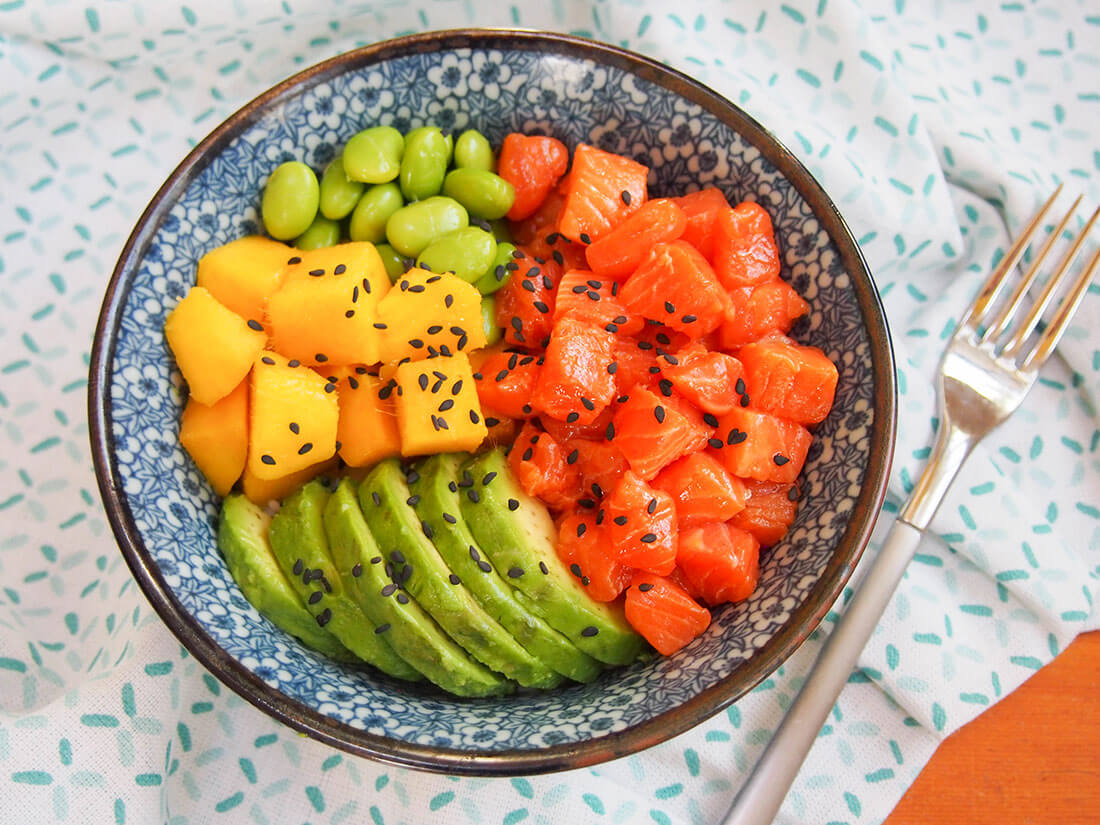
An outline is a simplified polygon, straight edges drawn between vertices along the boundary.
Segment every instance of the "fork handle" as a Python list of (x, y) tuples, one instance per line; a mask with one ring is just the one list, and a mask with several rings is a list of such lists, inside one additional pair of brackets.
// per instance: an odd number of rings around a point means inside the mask
[(978, 440), (961, 431), (945, 416), (928, 460), (910, 496), (835, 629), (831, 633), (805, 683), (749, 777), (743, 785), (721, 825), (771, 825), (803, 763), (890, 600), (926, 529), (957, 473)]
[(739, 793), (721, 825), (771, 825), (799, 770), (857, 662), (858, 657), (874, 630), (921, 539), (922, 531), (899, 519), (894, 524), (881, 550), (852, 599), (842, 619), (830, 635), (804, 685), (751, 774)]

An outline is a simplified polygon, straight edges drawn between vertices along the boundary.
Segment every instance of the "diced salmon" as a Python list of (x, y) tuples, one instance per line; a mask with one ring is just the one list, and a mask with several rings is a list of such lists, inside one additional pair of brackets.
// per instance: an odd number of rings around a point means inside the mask
[(748, 598), (756, 588), (759, 575), (759, 542), (753, 534), (723, 522), (713, 522), (689, 529), (681, 533), (677, 557), (677, 567), (690, 583), (693, 591), (701, 595), (705, 603), (712, 607), (727, 602), (736, 602)]
[(711, 617), (709, 610), (695, 602), (686, 591), (669, 578), (642, 573), (634, 573), (630, 587), (626, 590), (625, 614), (629, 623), (662, 655), (672, 655), (704, 632), (709, 625)]
[(662, 470), (651, 483), (653, 487), (669, 494), (676, 503), (678, 525), (681, 530), (714, 521), (726, 521), (744, 508), (747, 495), (743, 481), (733, 476), (709, 453), (700, 451), (679, 459)]
[(819, 348), (797, 344), (783, 337), (776, 336), (741, 347), (739, 356), (744, 368), (743, 380), (754, 407), (803, 424), (819, 423), (827, 416), (833, 404), (838, 378), (838, 369)]

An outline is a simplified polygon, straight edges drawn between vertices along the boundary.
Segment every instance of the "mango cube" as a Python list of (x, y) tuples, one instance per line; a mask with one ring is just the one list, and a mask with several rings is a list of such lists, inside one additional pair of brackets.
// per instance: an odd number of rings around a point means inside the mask
[(258, 321), (249, 322), (217, 301), (207, 289), (197, 286), (192, 288), (167, 317), (164, 328), (166, 339), (194, 399), (204, 405), (212, 405), (235, 389), (247, 375), (255, 359), (266, 345), (267, 337)]
[(380, 331), (376, 326), (378, 303), (389, 289), (389, 281), (378, 253), (370, 243), (340, 245), (301, 253), (302, 262), (287, 267), (284, 273), (282, 286), (267, 302), (267, 318), (273, 349), (287, 357), (309, 365), (333, 366), (377, 363)]
[(272, 352), (265, 352), (255, 359), (251, 381), (250, 426), (247, 472), (259, 480), (269, 481), (295, 473), (335, 455), (339, 410), (334, 384), (312, 370)]
[(257, 478), (246, 466), (242, 478), (243, 492), (248, 499), (259, 506), (265, 506), (271, 502), (283, 500), (300, 487), (317, 476), (336, 471), (339, 461), (334, 457), (324, 461), (316, 463), (290, 474), (273, 479), (266, 480)]
[(245, 465), (248, 447), (248, 380), (243, 380), (234, 390), (210, 406), (201, 404), (192, 397), (188, 401), (182, 415), (179, 436), (180, 442), (219, 496), (227, 495), (241, 475)]
[(440, 452), (473, 451), (480, 445), (488, 432), (481, 413), (469, 359), (464, 352), (448, 357), (444, 356), (399, 364), (394, 375), (397, 421), (401, 442), (401, 451), (404, 456), (422, 455)]
[(393, 385), (367, 373), (362, 367), (347, 367), (335, 375), (339, 407), (339, 419), (337, 435), (339, 457), (349, 466), (361, 467), (373, 464), (385, 458), (401, 455), (401, 445), (394, 404)]
[(435, 274), (419, 268), (412, 268), (400, 279), (378, 305), (378, 321), (385, 325), (380, 339), (379, 358), (384, 363), (396, 362), (403, 359), (418, 360), (436, 355), (449, 356), (483, 347), (486, 341), (481, 315), (481, 294), (475, 287), (450, 273)]
[(261, 236), (246, 236), (211, 250), (199, 260), (197, 272), (197, 285), (205, 288), (221, 303), (247, 320), (263, 321), (267, 299), (279, 288), (281, 274), (296, 252), (286, 244)]

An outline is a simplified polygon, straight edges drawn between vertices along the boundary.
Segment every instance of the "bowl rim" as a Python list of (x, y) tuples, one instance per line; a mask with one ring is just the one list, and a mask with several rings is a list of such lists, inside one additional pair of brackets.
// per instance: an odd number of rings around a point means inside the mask
[[(560, 33), (509, 28), (464, 28), (425, 32), (382, 41), (336, 55), (296, 73), (269, 88), (229, 116), (192, 149), (157, 190), (129, 236), (111, 276), (97, 322), (89, 366), (88, 415), (92, 457), (99, 490), (117, 543), (141, 590), (173, 634), (203, 666), (245, 700), (291, 728), (346, 752), (399, 766), (456, 775), (503, 776), (543, 773), (585, 767), (641, 751), (685, 732), (725, 709), (773, 673), (814, 631), (831, 608), (863, 554), (884, 500), (895, 440), (897, 391), (893, 349), (880, 297), (859, 246), (839, 212), (820, 184), (787, 147), (740, 107), (688, 75), (635, 52), (598, 41)], [(535, 749), (510, 749), (488, 754), (405, 742), (367, 732), (325, 715), (271, 687), (226, 652), (176, 598), (142, 539), (125, 496), (112, 443), (111, 376), (123, 308), (132, 285), (130, 275), (142, 258), (160, 220), (215, 154), (264, 115), (267, 108), (347, 70), (362, 68), (410, 53), (447, 51), (463, 48), (540, 51), (608, 63), (685, 97), (737, 132), (765, 156), (802, 196), (830, 236), (845, 267), (863, 310), (873, 353), (874, 407), (871, 454), (860, 492), (838, 546), (847, 552), (835, 552), (807, 597), (782, 628), (735, 671), (736, 678), (726, 678), (678, 706), (637, 725), (590, 740)]]

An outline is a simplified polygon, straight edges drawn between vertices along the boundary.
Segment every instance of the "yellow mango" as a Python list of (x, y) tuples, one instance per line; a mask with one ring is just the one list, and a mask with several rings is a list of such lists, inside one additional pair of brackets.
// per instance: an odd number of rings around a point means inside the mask
[(417, 360), (441, 354), (445, 356), (471, 351), (484, 346), (486, 342), (481, 316), (481, 294), (475, 287), (450, 273), (437, 274), (413, 267), (400, 279), (378, 305), (378, 321), (385, 325), (379, 341), (379, 358), (384, 363), (398, 362), (405, 358)]
[[(197, 286), (192, 288), (167, 317), (164, 329), (166, 338), (193, 398), (202, 404), (211, 405), (234, 390), (247, 375), (255, 359), (265, 346), (267, 337), (262, 328), (256, 330), (243, 318), (217, 301), (207, 289)], [(256, 327), (261, 327), (258, 322), (250, 321)]]
[(487, 429), (482, 417), (469, 359), (463, 351), (451, 357), (443, 356), (399, 364), (393, 378), (396, 383), (395, 402), (402, 455), (407, 456), (431, 454), (439, 452), (474, 451), (486, 436)]
[(328, 377), (336, 379), (336, 390), (340, 409), (337, 435), (338, 455), (349, 467), (361, 467), (371, 465), (385, 458), (401, 455), (400, 443), (392, 394), (394, 386), (383, 380), (366, 372), (365, 367), (343, 367)]
[(242, 478), (243, 492), (248, 499), (259, 506), (265, 506), (272, 501), (282, 501), (301, 486), (319, 475), (334, 473), (338, 467), (338, 459), (334, 457), (325, 461), (319, 462), (290, 474), (273, 479), (258, 479), (246, 466)]
[(283, 270), (296, 254), (295, 250), (283, 243), (256, 235), (241, 238), (211, 250), (199, 260), (197, 272), (197, 284), (205, 288), (222, 304), (247, 320), (252, 319), (262, 322), (267, 300), (278, 288)]
[(273, 350), (304, 364), (334, 366), (352, 364), (375, 363), (378, 359), (379, 329), (375, 327), (377, 305), (389, 289), (389, 280), (377, 251), (370, 243), (354, 243), (301, 252), (301, 262), (287, 267), (284, 273), (282, 286), (267, 302), (267, 319)]
[(248, 381), (243, 379), (235, 389), (212, 405), (203, 405), (192, 397), (188, 401), (182, 415), (179, 436), (180, 441), (219, 496), (227, 495), (241, 475), (245, 465), (248, 447)]
[(249, 447), (246, 469), (255, 479), (270, 481), (299, 471), (335, 455), (339, 410), (334, 386), (308, 367), (290, 365), (296, 363), (272, 352), (264, 352), (255, 360), (251, 380)]

